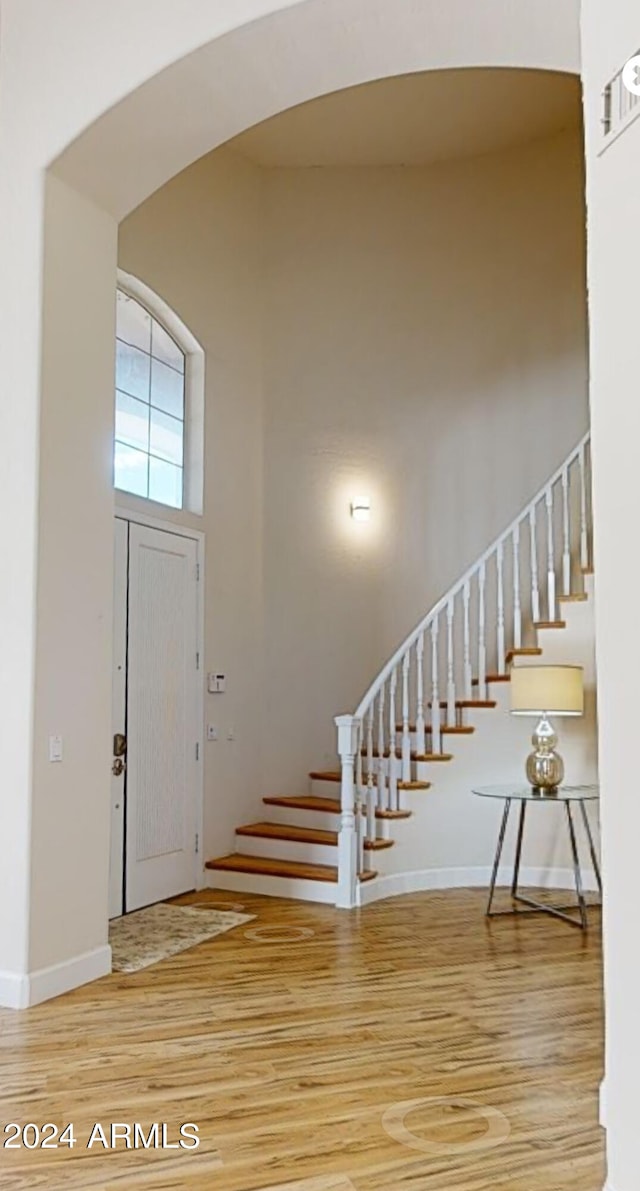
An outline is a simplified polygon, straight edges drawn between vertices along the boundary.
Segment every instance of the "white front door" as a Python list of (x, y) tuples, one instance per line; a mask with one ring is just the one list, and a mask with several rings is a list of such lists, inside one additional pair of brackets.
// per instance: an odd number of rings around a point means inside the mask
[(111, 826), (109, 902), (109, 918), (120, 916), (123, 912), (124, 838), (126, 742), (126, 715), (127, 657), (127, 630), (128, 540), (129, 524), (125, 521), (116, 518), (115, 527), (114, 572), (114, 616), (112, 706), (113, 755), (111, 792)]
[[(126, 781), (124, 827), (124, 850), (120, 852), (120, 875), (124, 869), (124, 903), (119, 910), (130, 911), (195, 888), (196, 879), (196, 841), (199, 774), (199, 731), (197, 649), (197, 543), (192, 539), (133, 523), (128, 526), (128, 559), (126, 597)], [(112, 846), (112, 907), (116, 906), (115, 894), (117, 883)], [(114, 709), (118, 699), (114, 690)], [(119, 618), (116, 608), (116, 632)]]

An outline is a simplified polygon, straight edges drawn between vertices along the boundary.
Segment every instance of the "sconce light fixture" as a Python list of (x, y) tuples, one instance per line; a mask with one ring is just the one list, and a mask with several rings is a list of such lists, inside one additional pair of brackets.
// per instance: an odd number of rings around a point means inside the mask
[(369, 496), (358, 496), (351, 501), (351, 515), (354, 520), (362, 522), (369, 521), (371, 510), (371, 504)]

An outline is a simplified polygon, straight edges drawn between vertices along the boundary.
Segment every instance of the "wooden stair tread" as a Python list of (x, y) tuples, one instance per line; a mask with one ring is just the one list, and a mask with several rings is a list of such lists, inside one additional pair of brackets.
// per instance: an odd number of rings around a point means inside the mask
[[(236, 829), (236, 835), (247, 837), (304, 843), (326, 846), (338, 846), (338, 832), (334, 831), (268, 822), (259, 822), (246, 825)], [(384, 850), (394, 846), (394, 841), (390, 839), (364, 840), (364, 850), (373, 851)]]
[(378, 818), (392, 820), (408, 819), (412, 816), (412, 812), (408, 811), (392, 810), (377, 810), (376, 815)]
[(412, 752), (412, 760), (423, 763), (426, 762), (448, 762), (453, 760), (453, 755), (449, 753), (426, 753), (420, 754), (416, 752)]
[(440, 730), (441, 734), (464, 735), (469, 735), (474, 733), (476, 729), (471, 725), (441, 725)]
[(534, 622), (534, 627), (536, 630), (545, 629), (562, 629), (566, 628), (566, 621), (562, 620), (556, 620), (552, 621), (546, 620), (542, 620)]
[[(472, 709), (476, 708), (483, 709), (488, 708), (492, 709), (497, 707), (497, 701), (493, 700), (466, 700), (456, 700), (455, 705), (456, 709)], [(447, 700), (440, 700), (440, 708), (444, 710), (449, 706)], [(410, 725), (410, 731), (416, 731), (415, 725)], [(398, 725), (398, 731), (402, 731), (402, 725)], [(434, 705), (430, 701), (428, 705), (430, 708)]]
[(581, 567), (582, 574), (587, 575), (594, 575), (594, 566), (588, 566), (586, 567)]
[[(263, 798), (263, 804), (297, 810), (302, 810), (341, 815), (341, 800), (307, 795), (301, 796), (268, 796)], [(383, 819), (389, 817), (385, 811), (376, 808), (376, 818)], [(399, 817), (410, 817), (411, 812), (403, 812)], [(430, 783), (422, 783), (422, 788), (430, 788)]]
[[(311, 780), (341, 783), (342, 776), (340, 771), (312, 771), (309, 775)], [(410, 790), (421, 790), (430, 788), (430, 783), (426, 782), (414, 781), (404, 782), (398, 780), (397, 785), (399, 789)], [(377, 784), (374, 778), (374, 785)]]
[[(487, 684), (503, 682), (510, 682), (510, 674), (487, 674), (485, 680)], [(472, 686), (479, 686), (479, 678), (472, 678)], [(507, 660), (509, 660), (509, 653), (507, 656)]]
[(295, 809), (315, 811), (323, 813), (340, 814), (341, 810), (341, 800), (307, 795), (300, 796), (265, 796), (262, 801), (266, 805)]
[[(312, 880), (330, 883), (338, 883), (338, 868), (334, 866), (258, 857), (236, 853), (205, 862), (207, 870), (232, 871), (258, 875), (275, 876), (303, 880)], [(359, 874), (360, 880), (367, 881), (375, 878), (378, 874), (372, 870)]]
[(584, 592), (585, 593), (579, 593), (567, 595), (562, 595), (558, 596), (558, 602), (562, 603), (569, 602), (584, 602), (588, 600), (588, 593)]
[(314, 828), (268, 822), (258, 822), (242, 826), (236, 829), (236, 835), (245, 837), (284, 840), (291, 842), (309, 843), (330, 846), (337, 846), (339, 832)]

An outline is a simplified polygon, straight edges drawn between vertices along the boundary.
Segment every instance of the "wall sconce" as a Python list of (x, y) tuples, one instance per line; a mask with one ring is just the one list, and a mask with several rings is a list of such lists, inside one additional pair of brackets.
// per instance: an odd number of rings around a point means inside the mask
[(369, 496), (360, 496), (351, 501), (351, 516), (356, 521), (364, 522), (370, 520), (371, 506), (371, 502)]

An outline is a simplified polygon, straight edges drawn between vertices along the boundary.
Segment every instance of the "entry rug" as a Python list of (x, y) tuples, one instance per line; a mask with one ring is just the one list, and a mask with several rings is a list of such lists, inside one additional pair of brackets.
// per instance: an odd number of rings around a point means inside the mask
[(114, 972), (133, 973), (253, 920), (256, 916), (232, 912), (168, 905), (160, 903), (118, 918), (110, 922), (109, 939), (112, 950), (112, 967)]

